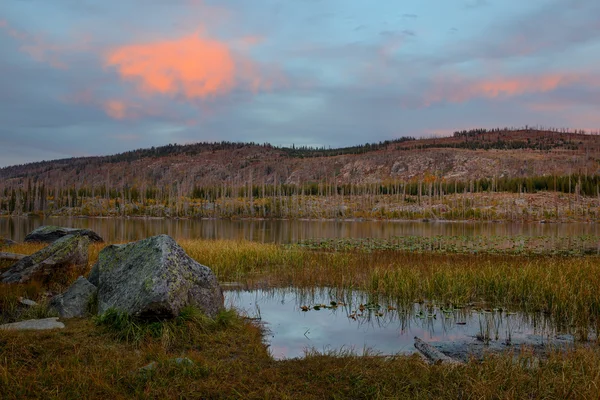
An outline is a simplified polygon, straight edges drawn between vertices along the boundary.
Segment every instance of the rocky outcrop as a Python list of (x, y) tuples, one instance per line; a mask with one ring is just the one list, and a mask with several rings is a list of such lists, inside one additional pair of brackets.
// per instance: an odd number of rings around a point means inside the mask
[(39, 330), (60, 329), (65, 328), (65, 325), (61, 322), (58, 321), (58, 317), (54, 317), (50, 318), (32, 320), (28, 320), (11, 323), (0, 325), (0, 330)]
[(55, 226), (42, 226), (37, 228), (26, 236), (24, 240), (26, 242), (37, 242), (52, 243), (65, 236), (77, 234), (81, 236), (86, 236), (90, 242), (103, 242), (103, 239), (96, 233), (90, 230), (86, 229), (67, 228)]
[(62, 318), (67, 318), (84, 317), (90, 313), (90, 306), (93, 299), (97, 292), (97, 288), (81, 275), (69, 288), (65, 293), (53, 297), (50, 302), (50, 309), (56, 312)]
[(35, 279), (47, 280), (56, 272), (69, 268), (74, 268), (83, 272), (87, 269), (88, 257), (88, 249), (89, 241), (88, 237), (79, 235), (67, 235), (41, 250), (30, 256), (24, 257), (0, 275), (0, 281), (4, 283), (23, 283)]
[(166, 235), (160, 235), (129, 244), (108, 246), (100, 252), (97, 264), (93, 268), (88, 281), (98, 286), (98, 314), (102, 314), (109, 309), (113, 308), (141, 318), (167, 318), (177, 316), (183, 307), (190, 305), (197, 307), (210, 317), (214, 317), (223, 306), (224, 302), (223, 294), (215, 276), (209, 268), (194, 261), (185, 252), (172, 238)]

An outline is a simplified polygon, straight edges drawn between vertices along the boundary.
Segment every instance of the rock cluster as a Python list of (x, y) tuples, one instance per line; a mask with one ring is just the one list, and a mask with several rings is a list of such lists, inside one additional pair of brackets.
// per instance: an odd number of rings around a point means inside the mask
[[(49, 307), (62, 318), (84, 317), (92, 312), (102, 314), (112, 309), (140, 318), (159, 319), (176, 317), (185, 306), (195, 306), (212, 318), (223, 308), (224, 299), (222, 290), (212, 270), (190, 258), (175, 240), (165, 234), (126, 244), (106, 246), (101, 252), (87, 279), (81, 275), (65, 293), (52, 297)], [(59, 237), (48, 246), (30, 256), (25, 256), (0, 275), (0, 281), (4, 283), (22, 283), (35, 279), (51, 279), (52, 275), (67, 268), (75, 268), (81, 271), (87, 270), (89, 241), (100, 237), (93, 232), (54, 227), (41, 227), (27, 237), (45, 241)]]

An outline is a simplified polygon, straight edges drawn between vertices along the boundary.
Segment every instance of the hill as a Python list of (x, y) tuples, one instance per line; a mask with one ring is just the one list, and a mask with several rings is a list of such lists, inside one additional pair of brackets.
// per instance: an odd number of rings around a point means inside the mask
[[(113, 201), (105, 206), (119, 214), (126, 204), (137, 206), (151, 200), (162, 204), (175, 203), (177, 207), (195, 199), (205, 200), (202, 210), (221, 208), (216, 199), (243, 197), (253, 204), (247, 206), (253, 209), (241, 214), (256, 215), (254, 200), (261, 198), (312, 195), (318, 196), (388, 194), (407, 196), (440, 196), (454, 193), (503, 192), (536, 192), (542, 190), (597, 196), (600, 167), (600, 136), (565, 130), (515, 129), (503, 129), (460, 131), (449, 137), (420, 139), (406, 137), (378, 143), (335, 149), (295, 147), (281, 148), (267, 144), (222, 142), (167, 146), (136, 150), (108, 156), (75, 158), (33, 163), (0, 169), (0, 208), (4, 213), (35, 212), (54, 212), (65, 207), (72, 208), (93, 205), (90, 199)], [(94, 215), (99, 212), (87, 210)]]

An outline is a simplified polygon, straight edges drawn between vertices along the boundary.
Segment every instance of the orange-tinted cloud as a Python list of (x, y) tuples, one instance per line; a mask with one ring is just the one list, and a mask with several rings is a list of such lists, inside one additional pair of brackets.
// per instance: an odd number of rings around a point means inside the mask
[(205, 37), (198, 33), (176, 39), (122, 46), (109, 52), (105, 61), (106, 66), (115, 67), (122, 79), (135, 82), (139, 90), (147, 95), (157, 93), (184, 97), (188, 99), (200, 99), (225, 94), (241, 84), (256, 91), (272, 87), (271, 81), (264, 78), (258, 65), (248, 58), (241, 55), (234, 55), (227, 43)]
[(89, 38), (85, 37), (80, 37), (71, 43), (63, 44), (50, 43), (45, 39), (39, 35), (35, 36), (18, 30), (10, 26), (6, 20), (0, 20), (0, 28), (4, 29), (7, 33), (21, 44), (19, 50), (27, 54), (33, 59), (37, 61), (46, 63), (57, 69), (68, 69), (68, 64), (64, 60), (64, 56), (72, 53), (84, 51), (89, 49)]
[(446, 79), (445, 81), (437, 80), (435, 86), (426, 96), (426, 105), (438, 102), (462, 103), (475, 98), (489, 98), (487, 99), (510, 97), (533, 93), (546, 93), (560, 88), (578, 84), (589, 84), (600, 87), (600, 80), (596, 77), (583, 74), (568, 73), (562, 74), (557, 73), (537, 76), (521, 76), (505, 78), (485, 79), (477, 81), (467, 80), (463, 78)]
[(122, 101), (118, 100), (110, 100), (104, 103), (104, 109), (106, 114), (115, 119), (121, 120), (126, 118), (127, 114), (127, 108), (126, 104)]

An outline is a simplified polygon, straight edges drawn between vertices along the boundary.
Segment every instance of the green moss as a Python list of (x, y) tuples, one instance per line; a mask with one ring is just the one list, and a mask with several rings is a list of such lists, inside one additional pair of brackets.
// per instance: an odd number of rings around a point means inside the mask
[(153, 286), (154, 283), (152, 278), (151, 277), (147, 277), (144, 282), (143, 287), (146, 291), (150, 292), (152, 290)]

